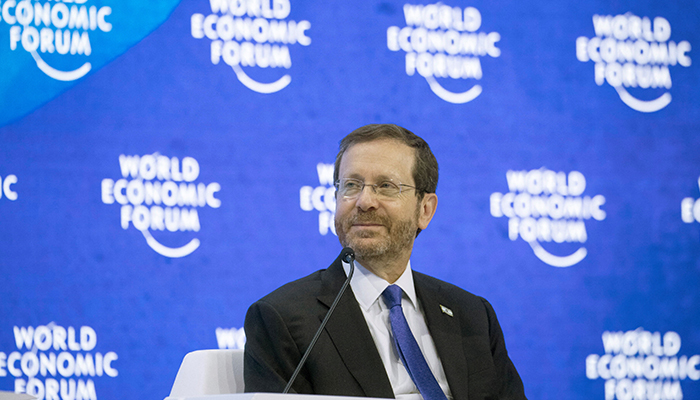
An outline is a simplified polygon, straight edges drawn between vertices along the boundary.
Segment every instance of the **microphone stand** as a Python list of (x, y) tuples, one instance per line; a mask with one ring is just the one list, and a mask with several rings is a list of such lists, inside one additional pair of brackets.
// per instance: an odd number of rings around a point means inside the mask
[(355, 267), (354, 262), (354, 252), (351, 248), (347, 247), (341, 251), (341, 259), (350, 265), (350, 271), (347, 278), (344, 283), (317, 331), (316, 332), (311, 342), (285, 388), (282, 394), (287, 394), (291, 388), (292, 385), (306, 361), (310, 353), (321, 334), (334, 310), (339, 302), (340, 299), (346, 290), (350, 282), (354, 272)]

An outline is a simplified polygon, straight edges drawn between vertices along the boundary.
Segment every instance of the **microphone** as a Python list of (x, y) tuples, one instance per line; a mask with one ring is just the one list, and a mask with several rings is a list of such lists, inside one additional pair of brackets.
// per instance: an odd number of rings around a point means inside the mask
[(349, 247), (345, 247), (341, 252), (340, 256), (342, 261), (347, 262), (345, 263), (351, 264), (351, 271), (354, 270), (354, 264), (355, 254), (353, 250)]
[(354, 251), (349, 247), (346, 247), (341, 251), (340, 256), (341, 260), (349, 264), (350, 264), (350, 270), (348, 276), (319, 327), (297, 367), (291, 377), (282, 394), (287, 394), (291, 388), (292, 385), (306, 361), (310, 353), (321, 334), (334, 310), (339, 302), (340, 299), (346, 290), (350, 282), (354, 272), (355, 267), (354, 263), (355, 257)]

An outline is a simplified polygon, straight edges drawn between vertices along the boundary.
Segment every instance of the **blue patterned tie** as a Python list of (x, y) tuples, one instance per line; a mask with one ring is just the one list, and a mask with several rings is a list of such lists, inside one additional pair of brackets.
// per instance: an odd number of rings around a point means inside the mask
[(409, 375), (425, 400), (446, 400), (446, 397), (431, 371), (411, 331), (406, 319), (401, 304), (401, 300), (403, 291), (398, 285), (390, 285), (384, 291), (382, 295), (387, 306), (390, 310), (390, 321), (393, 333), (393, 339), (395, 347)]

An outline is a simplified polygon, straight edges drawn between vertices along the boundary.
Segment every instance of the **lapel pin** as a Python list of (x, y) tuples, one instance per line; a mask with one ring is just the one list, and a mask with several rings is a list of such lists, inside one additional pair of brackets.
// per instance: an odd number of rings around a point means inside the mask
[(453, 317), (453, 311), (449, 308), (441, 304), (440, 307), (442, 312), (447, 315), (451, 317)]

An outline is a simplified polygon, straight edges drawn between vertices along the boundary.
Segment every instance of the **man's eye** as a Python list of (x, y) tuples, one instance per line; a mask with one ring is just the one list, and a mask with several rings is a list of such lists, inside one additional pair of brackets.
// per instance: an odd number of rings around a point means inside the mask
[(347, 181), (346, 183), (345, 181), (345, 188), (348, 189), (356, 189), (360, 187), (359, 183), (351, 181)]
[(396, 188), (396, 185), (395, 185), (391, 182), (386, 181), (379, 184), (378, 187), (381, 189), (391, 189)]

